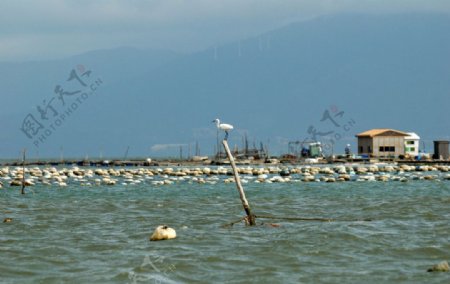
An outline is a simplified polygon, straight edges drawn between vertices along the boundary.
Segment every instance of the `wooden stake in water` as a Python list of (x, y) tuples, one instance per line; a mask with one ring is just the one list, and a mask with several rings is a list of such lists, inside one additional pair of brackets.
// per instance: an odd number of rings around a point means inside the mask
[(237, 188), (239, 192), (241, 201), (247, 216), (247, 220), (249, 225), (251, 226), (256, 225), (255, 215), (251, 214), (251, 210), (248, 202), (246, 198), (244, 190), (241, 183), (234, 159), (231, 153), (226, 139), (225, 138), (222, 142), (225, 150), (230, 161), (232, 167), (235, 180)]
[(24, 148), (23, 152), (22, 167), (22, 183), (21, 194), (25, 194), (25, 155), (26, 151)]

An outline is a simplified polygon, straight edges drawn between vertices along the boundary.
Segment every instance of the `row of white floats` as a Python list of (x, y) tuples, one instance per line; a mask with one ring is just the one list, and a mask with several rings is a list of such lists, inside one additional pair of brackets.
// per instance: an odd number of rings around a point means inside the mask
[[(113, 185), (117, 184), (128, 185), (133, 185), (149, 183), (155, 185), (168, 185), (179, 182), (187, 182), (203, 184), (214, 184), (218, 182), (231, 183), (235, 181), (230, 168), (221, 167), (213, 168), (208, 167), (198, 168), (172, 168), (168, 167), (164, 168), (80, 168), (76, 167), (59, 169), (52, 167), (47, 168), (34, 167), (25, 169), (25, 186), (32, 186), (36, 184), (66, 186), (71, 183), (89, 186), (96, 185)], [(242, 167), (238, 168), (243, 183), (253, 182), (260, 183), (312, 182), (376, 181), (395, 181), (422, 180), (450, 180), (449, 166), (424, 166), (394, 165), (355, 165), (349, 166), (338, 165), (331, 167), (326, 166), (322, 167), (307, 166), (289, 167)], [(23, 171), (21, 167), (10, 168), (5, 167), (0, 169), (0, 188), (7, 183), (11, 186), (22, 186)], [(221, 176), (230, 176), (225, 179)]]

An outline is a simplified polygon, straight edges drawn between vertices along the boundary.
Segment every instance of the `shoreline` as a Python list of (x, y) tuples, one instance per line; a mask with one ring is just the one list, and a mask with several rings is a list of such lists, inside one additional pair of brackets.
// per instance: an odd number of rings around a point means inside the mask
[[(145, 167), (196, 166), (221, 166), (230, 164), (227, 159), (215, 160), (205, 160), (197, 161), (190, 159), (181, 160), (173, 159), (158, 159), (150, 161), (146, 159), (108, 160), (81, 160), (77, 159), (65, 160), (31, 160), (23, 161), (12, 161), (0, 162), (0, 166), (5, 167), (9, 166), (14, 167), (25, 165), (26, 166), (67, 166), (90, 167)], [(412, 160), (390, 159), (323, 159), (316, 162), (312, 162), (305, 160), (280, 160), (276, 159), (262, 160), (247, 160), (236, 160), (236, 164), (242, 166), (272, 166), (276, 165), (289, 166), (339, 165), (346, 164), (362, 164), (366, 165), (385, 164), (414, 165), (418, 166), (423, 165), (450, 165), (450, 160)]]

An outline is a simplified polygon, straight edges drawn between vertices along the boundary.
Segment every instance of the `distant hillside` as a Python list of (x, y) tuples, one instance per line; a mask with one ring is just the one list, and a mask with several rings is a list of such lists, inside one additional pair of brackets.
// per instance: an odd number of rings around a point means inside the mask
[[(0, 110), (2, 124), (0, 157), (16, 157), (21, 148), (26, 147), (40, 156), (58, 156), (62, 145), (66, 156), (98, 156), (101, 150), (103, 155), (121, 156), (130, 145), (129, 155), (178, 155), (178, 147), (163, 144), (193, 144), (198, 140), (203, 154), (212, 152), (216, 139), (216, 131), (210, 121), (217, 117), (234, 124), (237, 129), (231, 135), (231, 143), (240, 145), (243, 133), (247, 131), (251, 143), (262, 141), (276, 154), (287, 151), (286, 140), (300, 140), (332, 131), (331, 135), (338, 134), (333, 150), (341, 153), (345, 144), (355, 144), (354, 134), (370, 128), (387, 127), (416, 132), (425, 140), (427, 149), (431, 150), (431, 139), (450, 137), (449, 111), (450, 99), (450, 17), (436, 14), (382, 15), (335, 15), (298, 23), (252, 38), (187, 55), (179, 55), (163, 51), (141, 51), (130, 48), (92, 52), (59, 61), (16, 63), (0, 63), (2, 104)], [(55, 85), (66, 83), (71, 68), (79, 64), (87, 67), (105, 83), (36, 150), (33, 144), (19, 129), (24, 117), (46, 98), (52, 98)], [(330, 117), (320, 121), (326, 109)], [(160, 144), (157, 148), (167, 151), (152, 151), (151, 147)]]

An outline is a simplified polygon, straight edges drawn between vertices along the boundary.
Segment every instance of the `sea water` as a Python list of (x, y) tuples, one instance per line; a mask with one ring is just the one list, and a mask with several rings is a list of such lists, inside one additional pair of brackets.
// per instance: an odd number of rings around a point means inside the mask
[[(0, 283), (266, 283), (450, 283), (450, 273), (426, 273), (427, 268), (443, 260), (450, 260), (450, 181), (418, 181), (405, 182), (286, 183), (260, 184), (249, 182), (245, 186), (247, 197), (255, 214), (281, 217), (334, 218), (333, 222), (258, 219), (259, 226), (247, 227), (239, 223), (231, 227), (222, 227), (245, 216), (234, 183), (201, 184), (182, 182), (164, 186), (157, 186), (147, 183), (132, 185), (98, 186), (90, 187), (70, 184), (66, 187), (48, 187), (41, 185), (26, 188), (27, 193), (22, 196), (17, 188), (6, 187), (0, 191), (1, 217), (14, 219), (11, 223), (0, 223)], [(164, 223), (177, 231), (177, 239), (150, 243), (149, 238), (155, 227)], [(277, 223), (280, 227), (273, 227), (268, 223)]]

